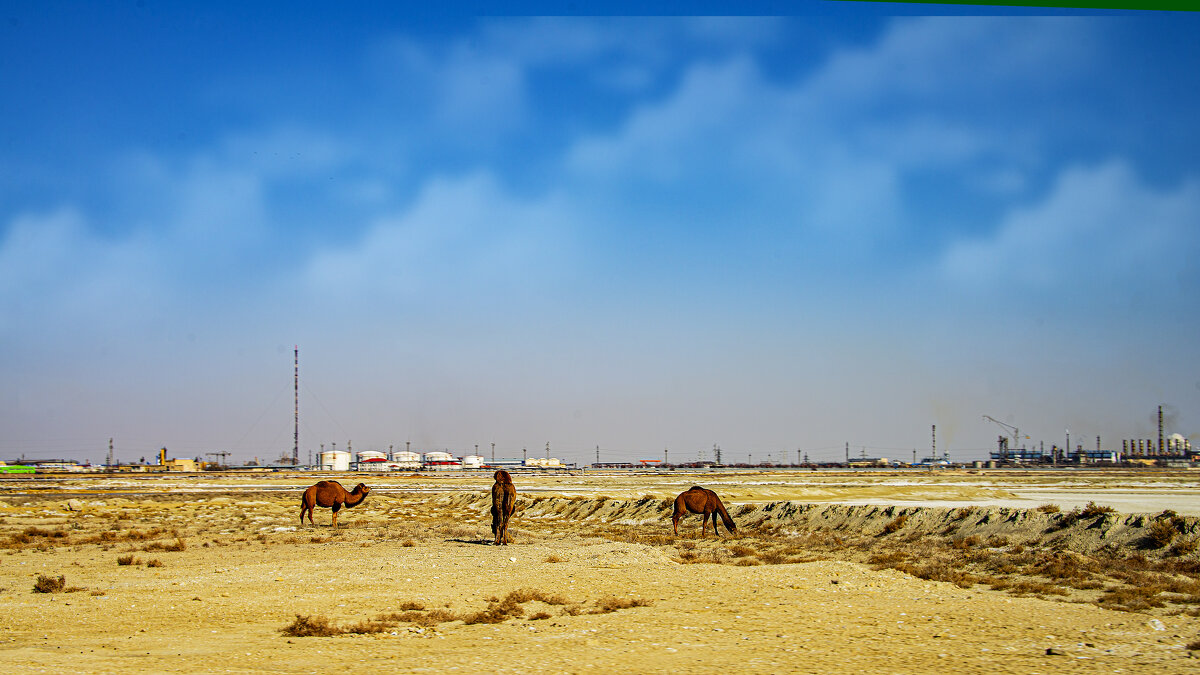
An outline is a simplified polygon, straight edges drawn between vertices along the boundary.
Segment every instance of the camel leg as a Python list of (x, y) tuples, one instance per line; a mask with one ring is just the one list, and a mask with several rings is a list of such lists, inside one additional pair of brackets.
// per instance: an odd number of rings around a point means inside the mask
[(341, 505), (335, 505), (332, 510), (332, 526), (336, 531), (337, 527), (337, 522), (339, 507)]

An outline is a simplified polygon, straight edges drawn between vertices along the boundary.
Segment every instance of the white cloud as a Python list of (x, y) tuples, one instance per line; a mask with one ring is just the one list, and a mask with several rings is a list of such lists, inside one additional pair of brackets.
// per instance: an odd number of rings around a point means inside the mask
[(319, 252), (308, 264), (306, 278), (312, 293), (335, 304), (360, 298), (370, 302), (400, 302), (424, 307), (446, 301), (492, 300), (504, 294), (532, 292), (543, 281), (556, 277), (573, 254), (571, 226), (578, 221), (570, 217), (555, 197), (527, 201), (507, 194), (489, 174), (479, 173), (456, 179), (434, 179), (427, 183), (411, 206), (401, 213), (379, 218), (352, 246)]
[(1194, 290), (1191, 267), (1200, 250), (1200, 180), (1194, 177), (1173, 188), (1159, 189), (1148, 186), (1123, 162), (1113, 160), (1103, 165), (1065, 170), (1043, 201), (1011, 213), (988, 238), (958, 242), (946, 251), (941, 267), (946, 280), (973, 289), (1009, 288), (1057, 296), (1069, 294), (1076, 303), (1091, 297), (1133, 298), (1141, 294), (1164, 293), (1172, 297), (1185, 286)]

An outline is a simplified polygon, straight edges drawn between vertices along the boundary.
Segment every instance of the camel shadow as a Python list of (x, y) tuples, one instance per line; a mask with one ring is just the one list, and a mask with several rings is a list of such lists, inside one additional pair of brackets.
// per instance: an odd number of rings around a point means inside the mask
[(466, 544), (492, 546), (492, 541), (486, 538), (478, 539), (470, 539), (452, 538), (444, 541), (450, 542)]

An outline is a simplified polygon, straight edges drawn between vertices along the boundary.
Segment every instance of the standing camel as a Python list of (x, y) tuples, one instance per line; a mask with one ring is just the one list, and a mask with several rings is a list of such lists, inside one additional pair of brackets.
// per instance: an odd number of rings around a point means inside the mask
[(492, 529), (494, 536), (494, 545), (507, 545), (510, 541), (508, 534), (509, 521), (515, 509), (516, 491), (509, 473), (503, 470), (497, 470), (494, 475), (495, 481), (491, 491), (492, 497)]
[(677, 496), (675, 500), (672, 521), (676, 536), (679, 522), (688, 512), (702, 514), (702, 536), (706, 536), (706, 530), (709, 517), (711, 516), (715, 535), (719, 535), (717, 528), (717, 515), (719, 514), (726, 528), (730, 534), (736, 534), (736, 525), (726, 510), (716, 493), (712, 491), (699, 486), (695, 486)]
[(363, 502), (371, 489), (363, 483), (356, 485), (353, 491), (349, 492), (338, 482), (323, 480), (308, 488), (303, 492), (300, 519), (302, 525), (307, 510), (310, 525), (313, 524), (313, 509), (317, 506), (328, 508), (332, 508), (332, 525), (336, 530), (338, 513), (343, 506), (348, 508), (356, 506)]

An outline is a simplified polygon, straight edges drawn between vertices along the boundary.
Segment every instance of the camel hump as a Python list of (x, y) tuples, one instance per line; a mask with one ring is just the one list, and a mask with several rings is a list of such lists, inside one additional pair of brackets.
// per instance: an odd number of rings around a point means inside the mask
[(691, 491), (706, 491), (706, 489), (702, 487), (697, 485), (690, 488)]

